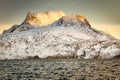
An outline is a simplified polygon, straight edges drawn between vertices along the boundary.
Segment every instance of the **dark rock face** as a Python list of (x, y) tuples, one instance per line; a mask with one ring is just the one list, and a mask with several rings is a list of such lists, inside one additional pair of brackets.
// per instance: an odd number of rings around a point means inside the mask
[(118, 55), (113, 58), (120, 58), (120, 55)]
[(30, 25), (15, 25), (13, 26), (9, 29), (4, 31), (3, 34), (11, 33), (15, 32), (19, 32), (29, 30), (35, 28), (34, 26)]

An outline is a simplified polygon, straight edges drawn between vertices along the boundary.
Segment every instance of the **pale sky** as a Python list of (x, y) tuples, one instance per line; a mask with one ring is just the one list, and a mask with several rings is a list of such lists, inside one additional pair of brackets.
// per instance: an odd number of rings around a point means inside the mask
[[(110, 26), (111, 24), (114, 31), (115, 27), (114, 27), (116, 24), (118, 28), (120, 24), (120, 0), (0, 0), (0, 27), (4, 25), (11, 25), (18, 24), (22, 23), (25, 18), (26, 14), (28, 11), (35, 12), (40, 12), (52, 10), (61, 10), (65, 12), (67, 14), (71, 14), (75, 13), (86, 17), (88, 21), (92, 24), (96, 26), (100, 26), (97, 24), (103, 25), (102, 28), (106, 27), (108, 27), (103, 24), (108, 25)], [(120, 27), (119, 29), (119, 31), (117, 32), (119, 35), (120, 29)], [(108, 30), (109, 32), (109, 29)]]

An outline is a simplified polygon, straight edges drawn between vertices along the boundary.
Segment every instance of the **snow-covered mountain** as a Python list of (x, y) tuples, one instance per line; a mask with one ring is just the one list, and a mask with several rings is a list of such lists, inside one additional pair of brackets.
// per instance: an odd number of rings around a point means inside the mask
[(14, 25), (9, 29), (4, 31), (3, 34), (14, 32), (24, 31), (30, 29), (35, 28), (33, 27), (38, 27), (45, 26), (49, 25), (56, 21), (63, 16), (67, 15), (63, 12), (61, 11), (45, 11), (47, 12), (36, 13), (28, 12), (26, 17), (22, 24), (18, 25)]
[(88, 59), (92, 58), (103, 59), (107, 59), (120, 56), (120, 41), (105, 33), (101, 31), (95, 30), (97, 29), (92, 28), (88, 21), (87, 22), (86, 18), (79, 15), (77, 15), (73, 14), (75, 15), (70, 15), (62, 17), (57, 21), (49, 25), (42, 27), (34, 27), (33, 25), (29, 24), (21, 24), (18, 28), (22, 26), (24, 27), (22, 28), (30, 28), (11, 32), (10, 33), (8, 32), (4, 34), (0, 35), (0, 59), (22, 59), (38, 57), (41, 58), (77, 58)]
[(36, 13), (28, 12), (26, 17), (23, 23), (21, 24), (29, 24), (39, 26), (44, 26), (52, 23), (60, 18), (61, 18), (61, 17), (66, 15), (64, 12), (60, 11), (45, 11), (47, 12)]

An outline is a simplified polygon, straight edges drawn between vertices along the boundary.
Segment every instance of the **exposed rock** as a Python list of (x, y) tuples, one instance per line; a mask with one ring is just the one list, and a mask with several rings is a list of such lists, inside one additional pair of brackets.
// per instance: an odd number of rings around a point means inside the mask
[(104, 32), (96, 30), (91, 27), (89, 23), (85, 18), (78, 15), (69, 15), (71, 16), (66, 16), (61, 18), (57, 21), (52, 24), (45, 27), (34, 28), (26, 31), (24, 31), (8, 34), (4, 34), (0, 36), (0, 59), (25, 59), (29, 57), (32, 57), (37, 56), (37, 58), (63, 58), (76, 58), (89, 59), (93, 58), (102, 59), (109, 59), (120, 55), (120, 41), (107, 34), (104, 33)]
[(3, 34), (5, 34), (15, 32), (19, 32), (24, 31), (35, 28), (35, 26), (29, 25), (14, 25), (9, 29), (4, 31)]

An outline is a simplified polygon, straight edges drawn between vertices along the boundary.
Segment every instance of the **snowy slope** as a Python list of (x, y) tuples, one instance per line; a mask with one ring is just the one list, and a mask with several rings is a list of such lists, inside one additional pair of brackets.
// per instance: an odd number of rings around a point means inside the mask
[[(33, 58), (37, 56), (40, 58), (56, 58), (54, 57), (60, 58), (64, 57), (65, 58), (77, 58), (88, 59), (92, 58), (103, 59), (114, 58), (112, 57), (120, 56), (120, 41), (116, 39), (109, 35), (97, 30), (93, 29), (85, 18), (81, 16), (77, 15), (69, 15), (71, 16), (66, 16), (61, 18), (57, 21), (50, 25), (45, 27), (38, 27), (24, 31), (9, 33), (5, 33), (7, 34), (0, 35), (0, 59), (18, 59)], [(28, 25), (23, 25), (26, 26), (30, 26)]]

